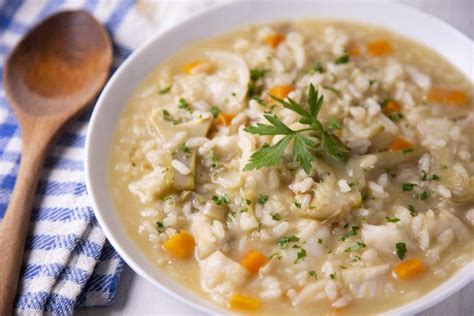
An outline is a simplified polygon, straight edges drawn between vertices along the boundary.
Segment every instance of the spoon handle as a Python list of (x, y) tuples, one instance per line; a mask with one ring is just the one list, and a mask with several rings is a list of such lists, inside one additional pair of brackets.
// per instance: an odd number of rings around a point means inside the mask
[[(47, 135), (45, 138), (44, 132), (40, 132), (31, 137), (24, 137), (21, 160), (19, 170), (14, 189), (7, 211), (3, 219), (0, 223), (0, 315), (11, 315), (13, 310), (17, 289), (19, 276), (23, 260), (23, 254), (30, 221), (31, 208), (40, 169), (43, 163), (51, 136)], [(24, 141), (27, 139), (31, 141)]]

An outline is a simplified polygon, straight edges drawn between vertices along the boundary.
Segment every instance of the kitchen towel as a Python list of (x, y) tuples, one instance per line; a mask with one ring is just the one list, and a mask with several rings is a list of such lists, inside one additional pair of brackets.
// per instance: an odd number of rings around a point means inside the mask
[[(111, 304), (115, 297), (123, 261), (107, 241), (94, 216), (85, 186), (83, 166), (85, 136), (92, 108), (92, 104), (81, 116), (68, 124), (59, 134), (50, 150), (41, 173), (33, 204), (30, 232), (26, 245), (23, 267), (16, 303), (16, 312), (25, 315), (47, 314), (66, 315), (72, 314), (75, 307), (79, 307)], [(114, 46), (114, 58), (113, 71), (135, 49), (159, 30), (177, 22), (191, 13), (201, 10), (215, 1), (100, 0), (31, 0), (27, 1), (13, 0), (0, 0), (0, 67), (2, 71), (8, 53), (26, 32), (34, 25), (54, 12), (71, 9), (84, 9), (92, 13), (109, 30)], [(0, 79), (0, 221), (5, 212), (13, 189), (21, 155), (21, 137), (19, 127), (6, 97), (2, 79)]]

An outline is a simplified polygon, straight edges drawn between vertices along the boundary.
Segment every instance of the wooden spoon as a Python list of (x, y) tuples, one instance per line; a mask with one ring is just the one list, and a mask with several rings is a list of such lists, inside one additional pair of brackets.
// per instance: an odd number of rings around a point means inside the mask
[(6, 92), (21, 127), (23, 141), (21, 161), (15, 187), (6, 213), (0, 226), (0, 315), (10, 315), (13, 309), (31, 212), (31, 206), (39, 174), (49, 145), (56, 132), (73, 116), (86, 106), (98, 93), (107, 79), (112, 59), (112, 48), (108, 33), (90, 14), (84, 11), (64, 11), (51, 16), (31, 30), (20, 42), (7, 59), (4, 74), (4, 80)]

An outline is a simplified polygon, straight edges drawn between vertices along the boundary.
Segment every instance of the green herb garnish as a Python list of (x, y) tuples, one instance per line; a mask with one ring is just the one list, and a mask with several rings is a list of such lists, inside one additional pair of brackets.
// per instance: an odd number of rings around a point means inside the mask
[(166, 87), (159, 90), (159, 94), (161, 95), (169, 93), (171, 91), (172, 85), (170, 85)]
[(397, 243), (395, 247), (396, 247), (396, 252), (400, 260), (403, 260), (405, 257), (407, 251), (406, 244), (402, 242), (398, 242), (400, 243)]
[(312, 277), (317, 280), (317, 273), (314, 271), (309, 271), (308, 274)]
[(412, 205), (408, 205), (408, 209), (411, 216), (414, 217), (418, 214), (417, 213), (415, 207)]
[(348, 63), (350, 59), (349, 55), (345, 54), (343, 55), (342, 55), (335, 59), (334, 62), (336, 65), (343, 64), (344, 64)]
[(177, 122), (173, 117), (168, 110), (164, 110), (162, 111), (163, 117), (163, 119), (174, 124), (177, 124)]
[(332, 273), (331, 275), (330, 273), (330, 277), (332, 280), (336, 279), (336, 275), (337, 277), (336, 273)]
[(279, 239), (278, 244), (282, 249), (286, 248), (290, 243), (294, 242), (298, 242), (299, 240), (300, 239), (296, 236), (291, 236), (287, 237), (283, 237)]
[(280, 254), (276, 253), (272, 253), (269, 257), (269, 259), (273, 259), (271, 258), (276, 257), (277, 259), (281, 259), (282, 257)]
[(394, 122), (397, 122), (404, 118), (403, 114), (398, 112), (396, 113), (395, 113), (388, 115), (388, 118)]
[(388, 217), (387, 215), (386, 220), (388, 222), (390, 222), (395, 223), (399, 221), (401, 219), (394, 217)]
[[(314, 158), (314, 154), (322, 154), (336, 161), (343, 161), (347, 160), (350, 154), (349, 150), (340, 140), (321, 124), (317, 118), (324, 100), (323, 96), (319, 96), (312, 83), (309, 88), (307, 101), (309, 112), (301, 105), (290, 98), (286, 101), (273, 96), (270, 96), (284, 107), (293, 111), (302, 117), (299, 122), (308, 126), (308, 128), (295, 131), (286, 126), (280, 119), (275, 116), (266, 114), (264, 116), (271, 125), (259, 123), (255, 126), (251, 126), (244, 129), (246, 132), (259, 135), (285, 135), (277, 144), (271, 146), (265, 145), (252, 154), (249, 161), (243, 170), (247, 171), (260, 168), (273, 166), (281, 162), (285, 150), (291, 141), (293, 141), (293, 146), (292, 157), (293, 161), (297, 161), (308, 175), (311, 170), (311, 162)], [(310, 137), (318, 138), (319, 142), (317, 145)]]
[(231, 201), (227, 195), (222, 196), (218, 195), (214, 195), (212, 198), (213, 202), (218, 205), (227, 204)]
[(423, 191), (423, 192), (418, 195), (420, 196), (418, 196), (420, 200), (426, 200), (430, 195), (431, 194), (427, 191)]
[(366, 247), (366, 244), (362, 242), (359, 242), (358, 240), (358, 242), (350, 247), (347, 248), (343, 251), (347, 252), (351, 252), (359, 250)]
[(157, 220), (156, 225), (157, 229), (159, 233), (163, 233), (165, 229), (165, 227), (163, 223), (164, 222), (158, 221)]
[(213, 106), (210, 110), (210, 111), (214, 118), (216, 118), (220, 112), (221, 112), (219, 108), (215, 106)]
[(264, 69), (251, 69), (250, 72), (250, 78), (252, 81), (256, 81), (264, 77), (269, 71), (270, 70)]
[(357, 235), (357, 233), (360, 228), (359, 226), (352, 226), (350, 231), (348, 232), (339, 239), (342, 241), (344, 241), (349, 238)]
[(297, 263), (301, 260), (303, 260), (306, 256), (306, 251), (305, 249), (301, 248), (297, 254), (297, 257), (294, 262), (295, 264)]
[(300, 208), (301, 208), (301, 203), (295, 200), (294, 203), (295, 207)]
[(412, 190), (416, 185), (417, 184), (409, 183), (403, 183), (402, 185), (402, 189), (404, 192), (408, 192)]
[(257, 199), (257, 203), (263, 205), (268, 201), (269, 197), (270, 196), (266, 195), (259, 194), (258, 198)]
[(178, 108), (183, 109), (191, 113), (193, 110), (191, 109), (189, 104), (186, 99), (182, 98), (180, 98), (179, 101)]
[(273, 214), (272, 217), (272, 219), (276, 221), (280, 221), (281, 219), (281, 215), (277, 213), (278, 214)]
[(405, 154), (412, 153), (414, 150), (414, 148), (412, 147), (407, 147), (409, 148), (405, 148), (401, 151)]

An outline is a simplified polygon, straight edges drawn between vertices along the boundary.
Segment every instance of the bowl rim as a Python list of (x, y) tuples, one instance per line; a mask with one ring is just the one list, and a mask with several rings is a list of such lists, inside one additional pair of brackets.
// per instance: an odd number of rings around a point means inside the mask
[[(84, 166), (86, 185), (94, 213), (106, 237), (114, 248), (128, 265), (139, 275), (168, 296), (196, 310), (207, 314), (222, 313), (230, 313), (213, 304), (209, 304), (205, 298), (198, 297), (192, 298), (193, 293), (180, 292), (186, 287), (173, 280), (166, 285), (164, 280), (157, 280), (164, 275), (160, 272), (158, 276), (148, 272), (143, 266), (143, 260), (132, 255), (130, 250), (118, 240), (124, 236), (117, 236), (116, 228), (109, 221), (99, 201), (104, 193), (100, 193), (96, 178), (94, 174), (93, 161), (96, 157), (94, 153), (94, 135), (105, 131), (98, 127), (104, 117), (100, 117), (100, 110), (110, 97), (111, 92), (118, 81), (132, 65), (135, 61), (141, 58), (145, 50), (158, 43), (167, 35), (178, 29), (190, 27), (201, 20), (213, 17), (221, 11), (231, 8), (236, 8), (243, 4), (242, 2), (231, 2), (216, 5), (203, 11), (192, 14), (181, 22), (164, 28), (156, 33), (153, 37), (135, 51), (122, 63), (109, 80), (99, 97), (92, 114), (87, 132), (85, 144), (85, 159)], [(469, 273), (470, 277), (461, 278), (462, 274), (474, 270), (474, 261), (470, 263), (460, 269), (447, 280), (426, 294), (405, 304), (382, 313), (388, 315), (412, 314), (420, 312), (446, 299), (474, 280), (474, 273)], [(418, 9), (404, 4), (389, 1), (375, 4), (376, 6), (404, 11), (417, 16), (433, 23), (439, 28), (443, 28), (458, 42), (474, 51), (474, 42), (464, 34), (440, 19)], [(474, 55), (469, 69), (461, 68), (455, 65), (456, 69), (461, 71), (472, 83), (474, 76), (473, 67)], [(348, 6), (361, 5), (356, 2), (350, 3), (342, 1), (335, 1), (330, 4)], [(329, 2), (321, 1), (313, 4), (321, 6), (329, 5)], [(225, 33), (240, 26), (234, 26), (217, 33)], [(129, 236), (125, 236), (134, 246), (136, 251), (140, 251)], [(344, 17), (328, 20), (347, 20), (351, 22), (351, 18)], [(385, 28), (389, 27), (376, 23), (371, 22), (366, 23)], [(120, 106), (120, 114), (128, 102), (125, 101)], [(285, 19), (270, 19), (260, 22), (277, 21)], [(145, 73), (138, 82), (142, 81), (150, 73)], [(433, 49), (432, 44), (422, 43), (429, 48)], [(110, 191), (107, 187), (105, 194), (110, 195)], [(244, 20), (240, 27), (248, 24)], [(442, 56), (452, 63), (450, 58)], [(171, 289), (173, 283), (178, 286)], [(116, 127), (116, 121), (111, 126)], [(103, 159), (108, 162), (108, 156)], [(313, 19), (320, 18), (313, 15)], [(401, 35), (409, 37), (406, 33)], [(160, 60), (154, 64), (159, 65)], [(396, 28), (393, 32), (397, 33)], [(111, 212), (116, 215), (115, 211)]]

